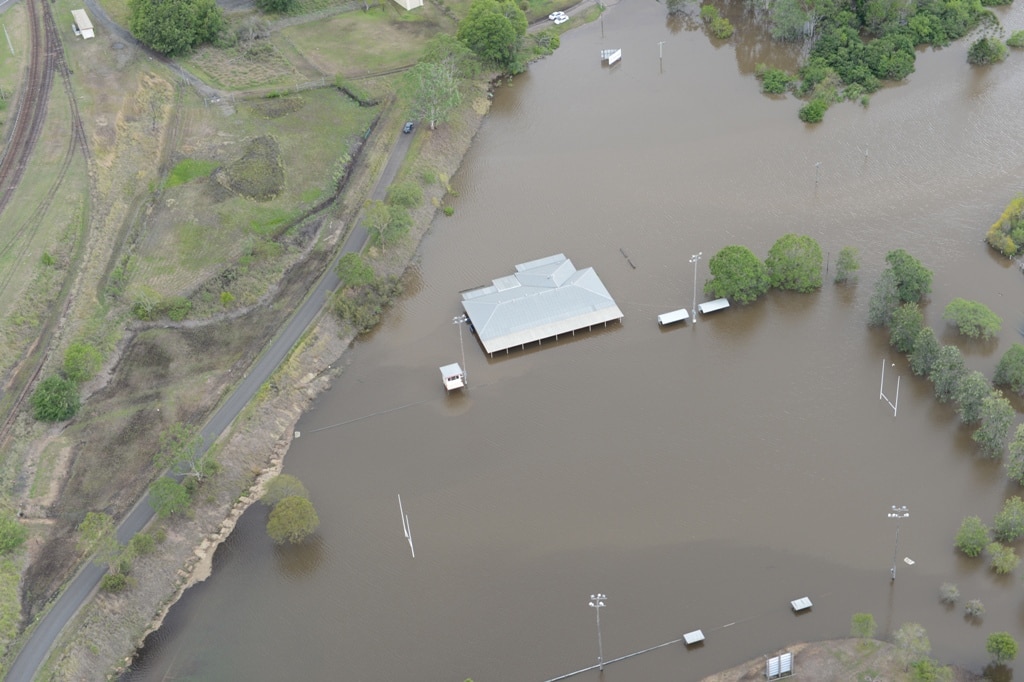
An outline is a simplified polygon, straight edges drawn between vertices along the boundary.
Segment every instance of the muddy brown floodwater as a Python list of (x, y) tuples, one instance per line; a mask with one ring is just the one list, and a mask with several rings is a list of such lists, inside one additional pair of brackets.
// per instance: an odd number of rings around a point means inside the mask
[[(966, 43), (922, 52), (909, 82), (876, 93), (867, 109), (851, 103), (832, 107), (822, 125), (807, 128), (796, 119), (800, 101), (765, 98), (732, 45), (713, 46), (701, 32), (667, 28), (662, 4), (623, 0), (598, 23), (567, 33), (558, 52), (497, 92), (493, 108), (456, 179), (455, 216), (439, 217), (421, 248), (412, 288), (378, 331), (348, 352), (344, 374), (303, 419), (284, 469), (308, 485), (323, 525), (307, 547), (275, 549), (262, 531), (266, 510), (253, 508), (216, 556), (213, 578), (191, 590), (153, 637), (128, 679), (277, 679), (541, 681), (594, 664), (599, 646), (590, 593), (607, 594), (600, 624), (606, 661), (702, 629), (708, 641), (695, 651), (677, 645), (605, 667), (604, 680), (693, 680), (796, 641), (844, 636), (854, 612), (871, 612), (884, 633), (909, 620), (925, 625), (938, 658), (979, 669), (985, 664), (984, 638), (997, 629), (1024, 636), (1024, 594), (1017, 578), (996, 579), (983, 563), (959, 558), (952, 540), (965, 514), (991, 519), (1011, 492), (999, 464), (980, 460), (956, 417), (864, 321), (870, 290), (889, 249), (907, 248), (936, 274), (926, 319), (944, 342), (961, 345), (969, 366), (989, 375), (1024, 323), (1024, 276), (988, 251), (981, 238), (1024, 179), (1024, 54), (988, 70), (966, 65)], [(513, 264), (561, 252), (579, 267), (594, 266), (626, 315), (622, 324), (491, 360), (467, 334), (468, 392), (445, 397), (437, 367), (459, 359), (458, 292), (511, 272)], [(655, 315), (691, 304), (694, 253), (703, 252), (697, 280), (705, 282), (709, 257), (728, 244), (748, 245), (761, 257), (787, 231), (812, 235), (833, 260), (842, 246), (856, 246), (862, 257), (860, 284), (803, 295), (780, 294), (663, 331)], [(943, 307), (955, 296), (982, 301), (1005, 320), (998, 342), (964, 343), (940, 320)], [(945, 580), (988, 605), (980, 625), (940, 606), (936, 593)], [(882, 358), (892, 358), (888, 394), (901, 375), (898, 417), (878, 397)], [(897, 580), (889, 582), (897, 527), (885, 516), (892, 504), (907, 505), (912, 515), (900, 525)], [(769, 49), (741, 23), (739, 39), (747, 56)], [(602, 47), (623, 48), (623, 62), (609, 70), (597, 58)], [(416, 557), (403, 537), (396, 495), (409, 517)], [(1024, 26), (1020, 3), (1000, 16), (1011, 30)], [(788, 601), (807, 595), (813, 611), (794, 617)]]

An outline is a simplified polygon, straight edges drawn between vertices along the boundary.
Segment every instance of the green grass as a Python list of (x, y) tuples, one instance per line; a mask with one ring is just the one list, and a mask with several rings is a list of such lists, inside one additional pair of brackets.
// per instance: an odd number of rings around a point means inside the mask
[(31, 485), (29, 493), (29, 497), (33, 499), (45, 494), (49, 491), (49, 487), (55, 463), (60, 450), (67, 445), (63, 440), (49, 442), (40, 457), (37, 467), (36, 473)]
[(169, 174), (164, 184), (165, 189), (189, 182), (193, 179), (207, 177), (220, 165), (218, 162), (192, 159), (185, 159), (176, 164)]
[(113, 21), (124, 27), (128, 28), (128, 16), (129, 16), (127, 0), (101, 0), (100, 4)]
[(0, 563), (0, 646), (5, 650), (18, 633), (18, 629), (20, 614), (19, 584), (20, 580), (20, 566), (14, 561), (4, 558)]

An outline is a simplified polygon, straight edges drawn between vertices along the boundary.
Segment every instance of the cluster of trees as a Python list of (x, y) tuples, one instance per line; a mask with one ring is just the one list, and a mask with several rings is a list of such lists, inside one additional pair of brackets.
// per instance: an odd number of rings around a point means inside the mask
[[(764, 3), (761, 12), (775, 40), (812, 42), (807, 59), (796, 75), (762, 67), (762, 86), (765, 92), (779, 93), (789, 89), (810, 101), (800, 110), (801, 120), (818, 123), (831, 103), (860, 99), (866, 105), (868, 95), (879, 89), (884, 81), (901, 81), (915, 70), (915, 48), (924, 45), (943, 46), (965, 35), (981, 22), (997, 28), (999, 20), (984, 5), (1009, 4), (1007, 0), (929, 0), (923, 3), (904, 0), (872, 0), (851, 4), (827, 0), (774, 0)], [(975, 42), (968, 60), (974, 63), (985, 63), (1005, 57), (1006, 48), (997, 38), (986, 36)]]
[(81, 406), (79, 390), (80, 385), (95, 376), (102, 364), (102, 355), (96, 347), (86, 342), (78, 341), (71, 344), (66, 351), (60, 371), (43, 379), (35, 389), (30, 399), (34, 418), (40, 421), (51, 422), (65, 421), (75, 416)]
[[(1009, 431), (1013, 423), (1015, 412), (1009, 401), (981, 373), (968, 371), (961, 351), (954, 345), (941, 345), (932, 329), (924, 326), (924, 316), (919, 304), (931, 289), (932, 272), (904, 250), (895, 250), (886, 255), (888, 266), (877, 280), (869, 303), (868, 324), (889, 327), (891, 345), (897, 350), (908, 355), (912, 372), (931, 380), (936, 398), (940, 403), (955, 402), (961, 421), (966, 425), (979, 425), (971, 436), (985, 456), (996, 459), (1001, 458), (1006, 451)], [(945, 310), (944, 318), (955, 323), (963, 334), (972, 338), (989, 338), (1000, 330), (1001, 320), (982, 304), (956, 298)], [(1022, 347), (1020, 368), (1022, 385), (1024, 385), (1024, 347)]]
[(367, 261), (359, 253), (350, 253), (340, 258), (336, 271), (341, 281), (331, 300), (331, 308), (338, 318), (351, 325), (360, 334), (369, 332), (378, 324), (385, 310), (402, 291), (401, 281), (394, 276), (378, 277)]
[(989, 555), (991, 566), (995, 572), (1001, 575), (1011, 573), (1018, 567), (1020, 559), (1009, 544), (1015, 542), (1024, 536), (1024, 503), (1019, 496), (1013, 496), (1005, 501), (1002, 509), (996, 516), (990, 529), (978, 516), (969, 516), (964, 519), (955, 539), (955, 547), (967, 556), (975, 558), (986, 552)]
[(169, 56), (185, 55), (201, 44), (213, 41), (226, 26), (223, 13), (214, 0), (128, 0), (128, 25), (133, 36), (154, 50)]
[(991, 226), (986, 235), (986, 241), (993, 248), (1005, 256), (1012, 257), (1018, 254), (1024, 242), (1024, 194), (1011, 201), (997, 221)]
[(220, 469), (213, 457), (212, 451), (204, 446), (203, 439), (197, 428), (180, 423), (175, 423), (161, 433), (159, 448), (153, 462), (161, 469), (166, 469), (169, 474), (159, 477), (150, 487), (150, 503), (157, 515), (162, 518), (185, 513), (190, 509), (194, 495), (205, 481)]
[[(709, 260), (709, 269), (713, 277), (705, 282), (704, 291), (708, 295), (727, 298), (743, 304), (753, 302), (771, 288), (808, 293), (819, 289), (822, 285), (822, 266), (823, 260), (821, 248), (813, 238), (803, 235), (787, 234), (777, 240), (763, 263), (748, 247), (733, 245), (724, 247)], [(851, 280), (859, 266), (856, 249), (846, 246), (840, 253), (834, 282), (841, 283)]]
[(88, 512), (78, 527), (78, 548), (81, 553), (92, 556), (93, 563), (108, 566), (108, 573), (102, 578), (100, 588), (110, 592), (120, 592), (134, 585), (134, 581), (131, 576), (132, 563), (137, 557), (153, 553), (158, 542), (162, 542), (165, 537), (165, 532), (161, 529), (152, 534), (143, 532), (137, 534), (125, 545), (120, 544), (116, 535), (116, 524), (110, 515), (100, 512)]
[(456, 37), (485, 63), (513, 73), (521, 73), (525, 68), (522, 47), (528, 24), (524, 11), (512, 0), (473, 0), (465, 17), (459, 21)]
[(319, 518), (309, 498), (308, 491), (298, 478), (287, 474), (281, 474), (270, 480), (261, 499), (262, 503), (272, 508), (269, 514), (266, 528), (268, 534), (275, 543), (280, 544), (301, 542), (314, 532), (319, 525)]

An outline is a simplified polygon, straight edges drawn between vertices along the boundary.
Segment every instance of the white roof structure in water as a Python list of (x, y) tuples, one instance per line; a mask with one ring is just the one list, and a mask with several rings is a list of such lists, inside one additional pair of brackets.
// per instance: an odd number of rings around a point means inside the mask
[(491, 285), (462, 292), (462, 305), (486, 351), (490, 354), (580, 330), (620, 319), (624, 316), (592, 267), (578, 271), (563, 253), (516, 265), (514, 274), (495, 279)]

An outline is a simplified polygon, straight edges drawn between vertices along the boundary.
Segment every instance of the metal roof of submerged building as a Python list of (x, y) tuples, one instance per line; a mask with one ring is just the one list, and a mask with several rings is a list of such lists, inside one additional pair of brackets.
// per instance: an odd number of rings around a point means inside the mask
[(490, 354), (515, 347), (621, 319), (623, 314), (592, 267), (578, 271), (563, 253), (516, 265), (514, 274), (494, 279), (491, 285), (462, 292), (462, 305), (486, 351)]

